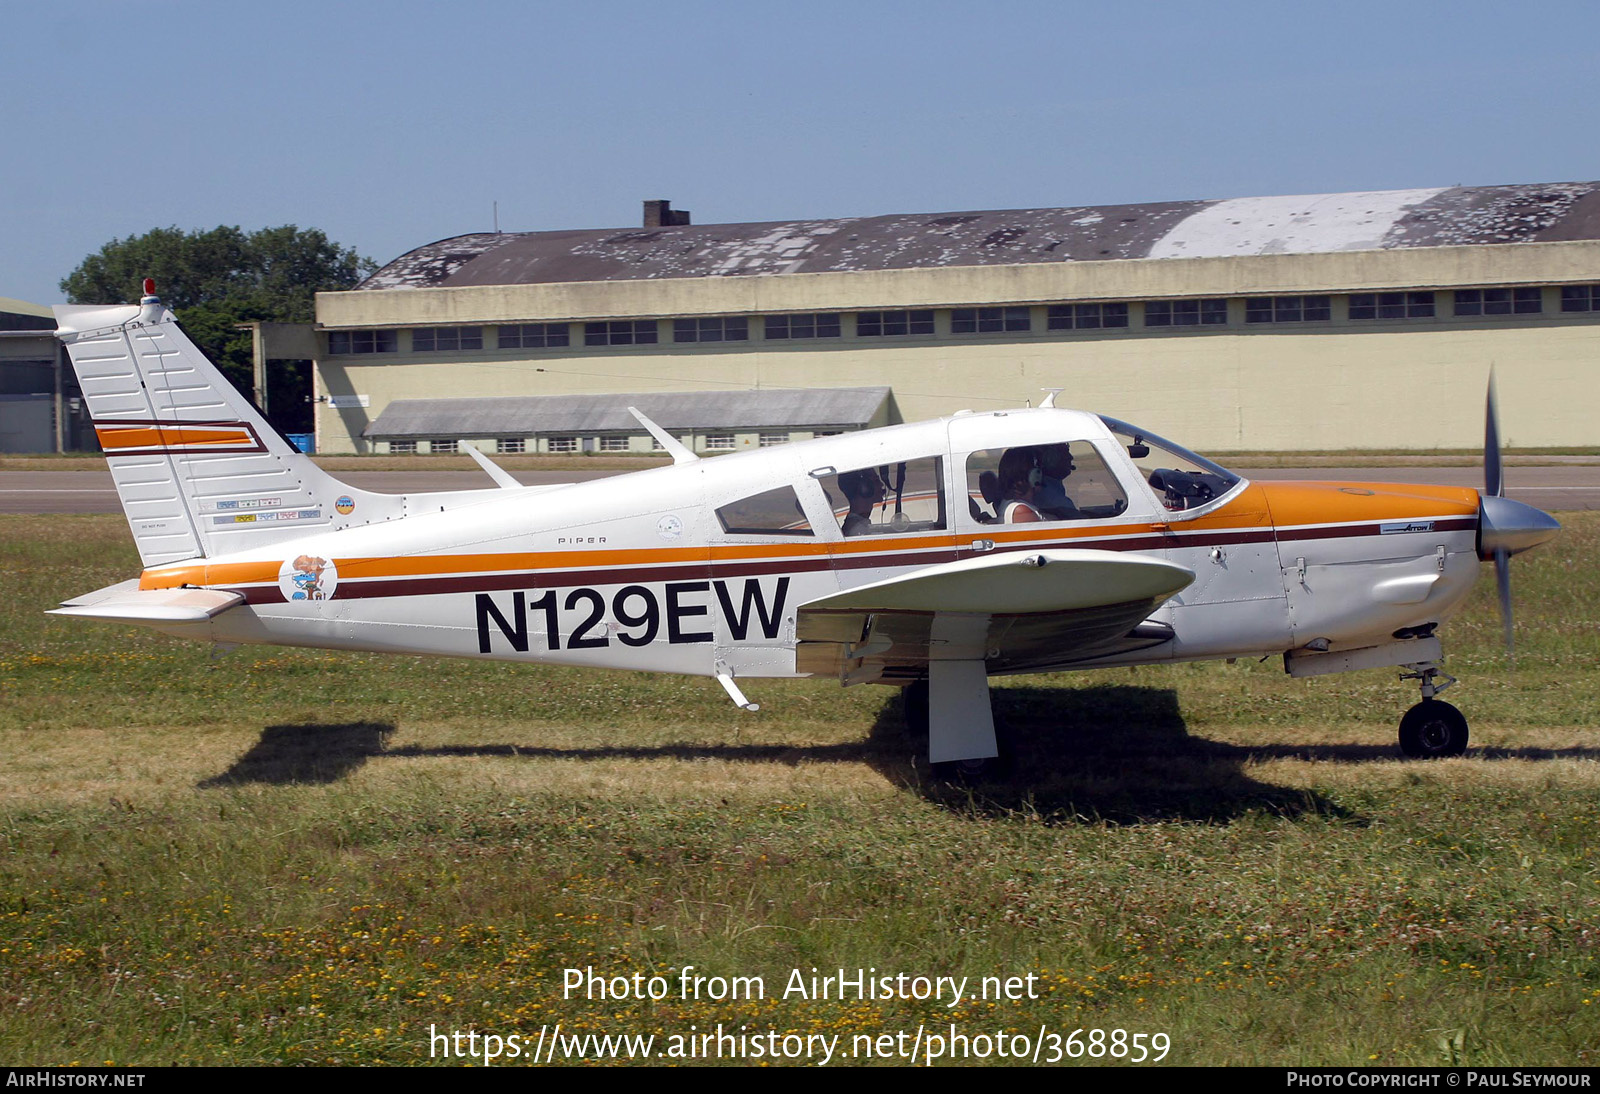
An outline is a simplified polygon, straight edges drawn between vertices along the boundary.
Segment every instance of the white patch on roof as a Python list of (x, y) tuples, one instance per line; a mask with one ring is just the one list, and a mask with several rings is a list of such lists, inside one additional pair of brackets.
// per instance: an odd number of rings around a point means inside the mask
[(1212, 257), (1284, 253), (1307, 253), (1378, 249), (1391, 229), (1409, 210), (1443, 192), (1441, 188), (1377, 192), (1246, 198), (1219, 201), (1186, 217), (1152, 246), (1149, 258)]
[(731, 275), (747, 272), (774, 274), (795, 272), (825, 237), (838, 231), (844, 225), (854, 221), (815, 221), (781, 224), (761, 235), (725, 245), (721, 259), (708, 271), (713, 276)]

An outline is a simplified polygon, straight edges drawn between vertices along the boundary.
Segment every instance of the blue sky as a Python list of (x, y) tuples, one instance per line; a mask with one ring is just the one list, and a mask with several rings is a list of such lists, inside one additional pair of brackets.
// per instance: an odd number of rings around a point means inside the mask
[(1600, 3), (1560, 0), (1522, 7), (1500, 3), (1138, 3), (750, 2), (426, 3), (43, 0), (2, 4), (7, 55), (0, 95), (6, 150), (0, 157), (0, 296), (57, 303), (59, 280), (105, 242), (161, 226), (311, 226), (381, 262), (436, 238), (491, 228), (494, 202), (506, 231), (637, 225), (642, 198), (667, 197), (701, 223), (1600, 178), (1591, 126), (1596, 104)]

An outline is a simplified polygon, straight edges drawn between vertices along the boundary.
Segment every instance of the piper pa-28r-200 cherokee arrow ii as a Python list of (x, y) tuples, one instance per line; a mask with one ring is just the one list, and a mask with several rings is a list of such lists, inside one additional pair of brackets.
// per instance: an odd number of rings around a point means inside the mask
[(740, 680), (811, 675), (907, 687), (907, 719), (928, 729), (930, 762), (974, 766), (997, 754), (988, 676), (1282, 653), (1293, 676), (1404, 664), (1424, 696), (1400, 723), (1400, 747), (1410, 756), (1459, 755), (1468, 740), (1463, 716), (1433, 696), (1448, 684), (1436, 629), (1465, 599), (1484, 559), (1495, 559), (1508, 611), (1507, 559), (1559, 529), (1546, 513), (1503, 497), (1491, 394), (1486, 489), (1324, 482), (1253, 483), (1154, 435), (1111, 418), (1052, 407), (959, 415), (701, 460), (636, 410), (675, 464), (577, 485), (524, 486), (469, 447), (499, 489), (401, 495), (367, 493), (339, 482), (283, 440), (190, 342), (148, 283), (140, 306), (60, 306), (55, 311), (145, 568), (139, 578), (68, 601), (56, 613), (138, 625), (190, 639), (472, 657), (713, 676), (746, 709)]

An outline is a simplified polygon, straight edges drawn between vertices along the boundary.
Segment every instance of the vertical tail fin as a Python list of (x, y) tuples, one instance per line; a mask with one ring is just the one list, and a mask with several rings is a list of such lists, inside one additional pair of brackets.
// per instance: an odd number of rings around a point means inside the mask
[(339, 482), (287, 443), (181, 331), (172, 312), (151, 295), (139, 305), (55, 307), (59, 336), (66, 345), (143, 562), (147, 566), (255, 548), (316, 532), (382, 521), (405, 515), (405, 498), (355, 490)]

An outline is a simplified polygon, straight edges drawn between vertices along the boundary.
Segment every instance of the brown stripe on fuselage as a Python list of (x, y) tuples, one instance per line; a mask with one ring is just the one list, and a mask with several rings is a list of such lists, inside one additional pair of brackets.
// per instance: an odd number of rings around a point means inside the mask
[[(333, 599), (343, 600), (587, 586), (784, 575), (828, 570), (885, 569), (946, 563), (976, 554), (969, 549), (930, 549), (914, 552), (859, 554), (850, 557), (786, 558), (728, 564), (715, 561), (684, 566), (619, 567), (602, 565), (572, 569), (525, 569), (490, 573), (352, 580), (344, 576), (344, 563), (339, 563), (341, 577)], [(1164, 548), (1226, 546), (1271, 542), (1274, 537), (1270, 530), (1160, 536), (1154, 539), (1148, 534), (1097, 540), (1092, 549), (1120, 551), (1159, 550)], [(1283, 540), (1306, 540), (1379, 536), (1378, 524), (1290, 530)], [(997, 555), (1060, 547), (1071, 549), (1075, 541), (1055, 542), (1045, 536), (994, 548)], [(275, 603), (282, 597), (276, 584), (238, 589), (249, 603)], [(1470, 530), (1476, 522), (1452, 518), (1432, 521), (1437, 531)]]
[[(1279, 529), (1277, 537), (1280, 542), (1303, 541), (1307, 540), (1374, 536), (1381, 535), (1381, 525), (1347, 526)], [(1431, 531), (1455, 531), (1476, 530), (1478, 522), (1476, 518), (1451, 517), (1447, 518), (1409, 518), (1416, 521), (1433, 524)]]
[[(1294, 482), (1250, 485), (1221, 509), (1190, 518), (1175, 512), (1169, 521), (1108, 525), (1088, 522), (1048, 528), (988, 525), (960, 535), (868, 536), (850, 540), (676, 547), (362, 557), (335, 560), (340, 576), (334, 599), (362, 599), (584, 585), (608, 585), (930, 565), (976, 556), (971, 544), (980, 539), (991, 541), (997, 553), (1056, 548), (1137, 551), (1379, 536), (1383, 525), (1398, 521), (1429, 522), (1437, 532), (1476, 529), (1476, 492), (1469, 489), (1385, 484)], [(139, 587), (149, 589), (190, 585), (238, 590), (251, 603), (277, 602), (279, 561), (202, 563), (145, 571)]]

